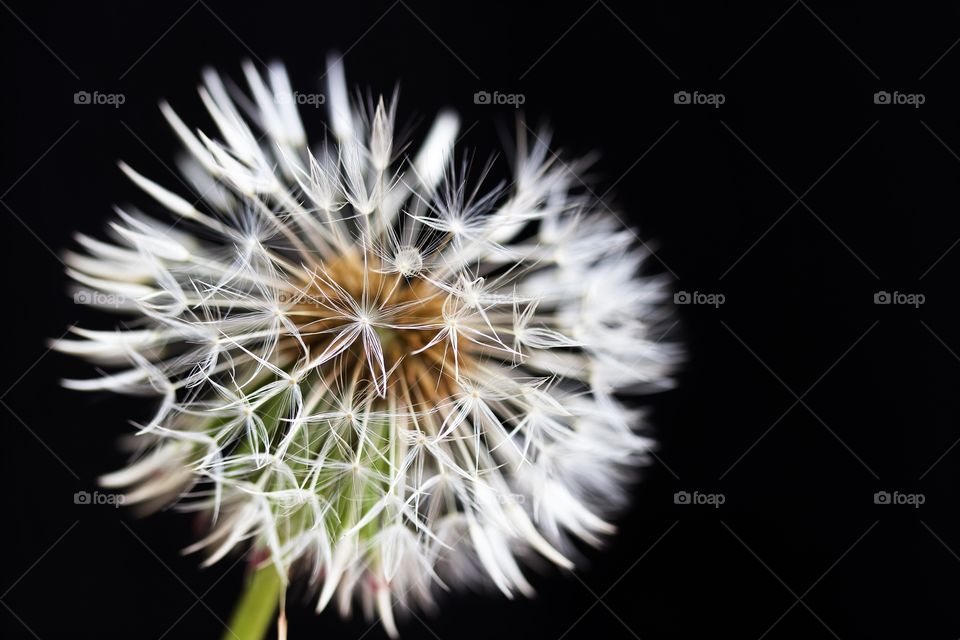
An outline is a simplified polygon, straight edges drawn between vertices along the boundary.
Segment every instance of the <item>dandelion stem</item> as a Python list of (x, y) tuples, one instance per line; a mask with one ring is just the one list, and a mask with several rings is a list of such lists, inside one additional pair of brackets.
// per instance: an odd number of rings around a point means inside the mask
[(271, 564), (254, 571), (248, 579), (245, 590), (232, 615), (228, 627), (223, 636), (223, 640), (263, 640), (266, 636), (280, 600), (282, 581), (277, 569)]

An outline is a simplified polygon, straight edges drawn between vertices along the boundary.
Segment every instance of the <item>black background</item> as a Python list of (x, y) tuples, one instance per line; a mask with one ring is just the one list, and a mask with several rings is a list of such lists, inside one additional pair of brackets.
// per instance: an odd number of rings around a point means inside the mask
[[(239, 79), (241, 59), (285, 61), (299, 90), (315, 92), (328, 50), (344, 51), (349, 83), (387, 93), (401, 80), (400, 120), (420, 133), (441, 106), (457, 108), (468, 131), (462, 143), (483, 158), (501, 148), (498, 128), (513, 128), (514, 108), (474, 104), (474, 92), (523, 93), (528, 122), (549, 121), (557, 133), (552, 146), (574, 155), (601, 150), (592, 183), (652, 245), (678, 291), (724, 294), (723, 306), (681, 306), (673, 336), (686, 340), (690, 356), (678, 389), (653, 400), (660, 449), (616, 538), (576, 576), (550, 571), (532, 577), (540, 595), (528, 603), (478, 593), (442, 600), (442, 615), (402, 625), (403, 638), (831, 638), (954, 638), (960, 635), (960, 523), (958, 519), (960, 328), (956, 311), (960, 187), (960, 13), (950, 5), (775, 2), (739, 7), (669, 3), (224, 3), (1, 3), (4, 119), (1, 209), (3, 275), (2, 494), (4, 637), (218, 638), (243, 578), (243, 564), (200, 570), (197, 559), (178, 554), (193, 536), (186, 518), (170, 513), (139, 520), (108, 506), (74, 505), (74, 492), (94, 489), (96, 476), (123, 463), (114, 443), (146, 409), (134, 401), (62, 391), (56, 379), (90, 372), (86, 365), (46, 351), (45, 338), (60, 336), (68, 324), (104, 321), (71, 301), (56, 253), (70, 246), (73, 231), (99, 234), (114, 203), (150, 204), (115, 168), (119, 157), (175, 191), (181, 187), (168, 168), (178, 147), (155, 105), (165, 96), (189, 124), (210, 128), (195, 91), (202, 65), (211, 64)], [(381, 628), (290, 605), (292, 638), (382, 638)], [(724, 94), (722, 107), (674, 104), (675, 91)], [(74, 104), (76, 91), (124, 94), (122, 107)], [(874, 104), (875, 91), (921, 93), (921, 107)], [(923, 306), (875, 305), (877, 291), (925, 294)], [(675, 491), (723, 494), (721, 507), (674, 504)], [(922, 507), (873, 504), (877, 491), (924, 495)], [(308, 132), (320, 134), (324, 112), (302, 109)]]

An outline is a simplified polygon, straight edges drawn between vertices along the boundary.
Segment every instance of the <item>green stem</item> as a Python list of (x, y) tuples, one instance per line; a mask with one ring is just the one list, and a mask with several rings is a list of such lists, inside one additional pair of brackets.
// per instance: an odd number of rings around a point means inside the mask
[(266, 636), (278, 605), (283, 587), (281, 577), (273, 564), (256, 570), (249, 578), (245, 590), (232, 615), (228, 627), (223, 636), (223, 640), (263, 640)]

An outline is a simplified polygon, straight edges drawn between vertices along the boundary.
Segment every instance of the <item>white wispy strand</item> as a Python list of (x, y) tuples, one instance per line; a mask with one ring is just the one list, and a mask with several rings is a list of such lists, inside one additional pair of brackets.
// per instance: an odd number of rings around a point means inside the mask
[(109, 372), (94, 379), (64, 381), (69, 388), (158, 396), (157, 409), (138, 427), (139, 453), (127, 468), (101, 478), (105, 486), (126, 489), (127, 502), (152, 510), (172, 503), (206, 516), (210, 531), (189, 550), (206, 550), (209, 564), (238, 548), (252, 548), (252, 557), (289, 577), (304, 576), (315, 588), (318, 611), (334, 600), (345, 615), (355, 598), (395, 636), (394, 608), (431, 607), (436, 591), (471, 583), (491, 583), (507, 596), (533, 593), (521, 566), (536, 554), (569, 569), (576, 554), (570, 537), (595, 545), (615, 530), (608, 520), (624, 505), (631, 470), (644, 461), (653, 441), (637, 432), (644, 418), (618, 395), (666, 388), (678, 354), (676, 346), (658, 341), (665, 316), (666, 280), (637, 274), (648, 253), (599, 204), (584, 196), (581, 181), (547, 148), (548, 133), (518, 140), (512, 182), (486, 192), (453, 153), (460, 122), (454, 113), (440, 113), (420, 146), (394, 139), (396, 99), (371, 101), (366, 108), (350, 100), (342, 65), (333, 61), (327, 76), (330, 139), (309, 147), (285, 70), (275, 63), (262, 75), (250, 62), (243, 66), (249, 97), (207, 70), (199, 92), (216, 132), (189, 128), (166, 102), (160, 108), (188, 153), (179, 166), (201, 197), (178, 194), (121, 163), (125, 175), (181, 221), (176, 228), (133, 209), (118, 210), (107, 241), (77, 236), (82, 253), (66, 252), (67, 272), (91, 303), (128, 315), (117, 330), (72, 329), (73, 336), (53, 342), (55, 349), (88, 359)]

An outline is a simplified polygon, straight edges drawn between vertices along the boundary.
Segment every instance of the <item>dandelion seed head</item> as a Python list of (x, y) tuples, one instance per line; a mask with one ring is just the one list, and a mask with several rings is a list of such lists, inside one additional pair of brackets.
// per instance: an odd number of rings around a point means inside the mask
[(597, 545), (614, 530), (610, 520), (624, 507), (630, 475), (652, 448), (642, 416), (622, 396), (667, 388), (680, 351), (661, 336), (667, 314), (665, 279), (638, 275), (647, 255), (577, 177), (582, 163), (563, 161), (547, 147), (550, 135), (520, 129), (510, 183), (491, 187), (455, 157), (459, 120), (450, 112), (439, 114), (420, 145), (395, 138), (396, 99), (351, 103), (341, 64), (333, 62), (328, 73), (329, 137), (310, 146), (283, 67), (271, 64), (264, 78), (252, 63), (242, 66), (251, 94), (244, 97), (212, 70), (204, 72), (200, 96), (213, 126), (193, 130), (164, 102), (161, 111), (185, 147), (184, 182), (196, 193), (179, 194), (121, 163), (123, 172), (172, 218), (119, 210), (107, 241), (78, 236), (83, 252), (64, 254), (69, 274), (80, 290), (102, 294), (85, 298), (95, 307), (121, 299), (125, 321), (114, 330), (72, 329), (74, 335), (53, 342), (58, 350), (87, 358), (106, 371), (100, 378), (65, 381), (73, 389), (157, 396), (156, 411), (138, 427), (139, 450), (127, 467), (103, 477), (103, 485), (123, 489), (128, 502), (152, 511), (172, 504), (201, 516), (209, 529), (188, 551), (205, 552), (208, 565), (236, 551), (314, 586), (318, 611), (334, 600), (345, 615), (356, 600), (396, 635), (393, 609), (431, 608), (439, 589), (488, 583), (509, 596), (533, 593), (522, 567), (536, 554), (569, 569), (577, 555), (574, 539)]

